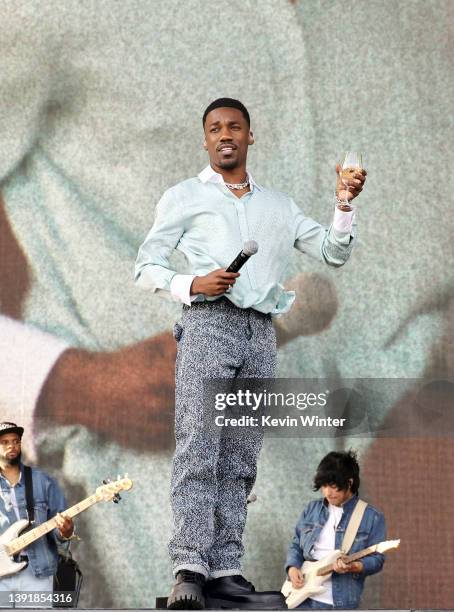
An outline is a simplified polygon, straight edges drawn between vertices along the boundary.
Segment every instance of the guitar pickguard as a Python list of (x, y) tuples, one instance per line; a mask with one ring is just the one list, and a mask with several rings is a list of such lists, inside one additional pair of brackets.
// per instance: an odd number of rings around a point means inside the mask
[(16, 522), (7, 529), (0, 537), (0, 577), (12, 575), (22, 570), (27, 564), (26, 562), (14, 562), (8, 552), (6, 546), (20, 534), (29, 524), (25, 518)]

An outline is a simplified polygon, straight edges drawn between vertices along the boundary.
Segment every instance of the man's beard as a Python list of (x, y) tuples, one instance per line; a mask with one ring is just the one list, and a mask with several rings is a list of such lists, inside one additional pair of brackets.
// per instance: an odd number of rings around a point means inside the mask
[(10, 458), (3, 458), (3, 459), (2, 463), (6, 466), (14, 466), (19, 465), (19, 464), (21, 460), (21, 452), (19, 452), (19, 453), (16, 457)]

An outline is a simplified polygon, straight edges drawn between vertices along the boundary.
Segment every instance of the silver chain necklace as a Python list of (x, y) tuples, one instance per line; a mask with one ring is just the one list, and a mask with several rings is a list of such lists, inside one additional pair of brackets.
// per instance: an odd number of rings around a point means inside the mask
[(240, 190), (246, 188), (249, 184), (249, 178), (247, 177), (245, 181), (241, 183), (229, 183), (225, 182), (225, 184), (229, 189)]

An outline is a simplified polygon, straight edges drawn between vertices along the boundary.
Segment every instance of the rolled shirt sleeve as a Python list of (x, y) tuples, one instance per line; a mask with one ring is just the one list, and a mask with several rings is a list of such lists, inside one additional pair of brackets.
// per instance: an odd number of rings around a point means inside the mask
[(350, 211), (344, 211), (335, 206), (333, 221), (333, 228), (337, 231), (341, 233), (347, 233), (353, 236), (354, 235), (353, 228), (355, 220), (355, 212), (353, 209)]
[(175, 300), (180, 301), (189, 306), (197, 297), (197, 295), (192, 295), (191, 297), (190, 291), (195, 275), (177, 274), (172, 278), (170, 285), (171, 295)]
[[(354, 244), (354, 238), (351, 232), (354, 222), (354, 216), (349, 213), (343, 213), (349, 215), (347, 219), (335, 214), (335, 218), (333, 223), (328, 229), (310, 218), (305, 216), (303, 212), (292, 200), (292, 204), (294, 215), (295, 241), (294, 244), (295, 248), (308, 255), (331, 266), (338, 267), (343, 265), (348, 260)], [(352, 223), (349, 230), (348, 223)], [(342, 210), (338, 212), (342, 215)]]

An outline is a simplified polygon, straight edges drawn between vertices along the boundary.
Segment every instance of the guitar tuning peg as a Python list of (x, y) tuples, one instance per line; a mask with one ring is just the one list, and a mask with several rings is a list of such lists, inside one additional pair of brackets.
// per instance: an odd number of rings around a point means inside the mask
[(117, 476), (117, 480), (121, 480), (121, 476), (119, 473)]
[(113, 500), (111, 500), (115, 503), (119, 503), (120, 499), (121, 501), (121, 496), (117, 493), (113, 496)]
[(108, 484), (112, 481), (111, 480), (110, 478), (104, 478), (106, 479), (102, 479), (104, 480), (102, 481), (104, 485)]

